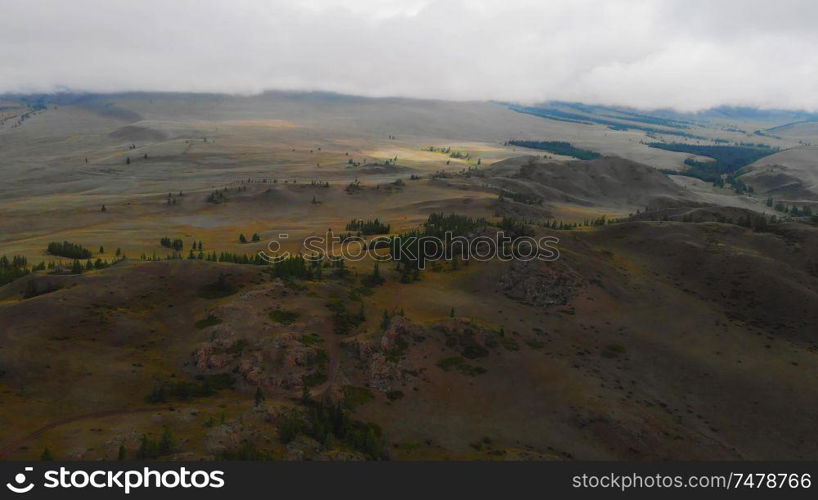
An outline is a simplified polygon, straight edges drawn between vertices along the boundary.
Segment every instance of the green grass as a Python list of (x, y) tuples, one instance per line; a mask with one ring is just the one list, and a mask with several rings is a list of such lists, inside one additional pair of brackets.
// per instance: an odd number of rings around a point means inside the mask
[(611, 344), (605, 346), (601, 353), (602, 356), (608, 358), (618, 358), (626, 353), (626, 349), (624, 345), (618, 344)]
[(197, 376), (194, 381), (166, 381), (158, 383), (152, 392), (147, 396), (146, 400), (151, 403), (163, 403), (171, 401), (185, 401), (194, 398), (206, 397), (214, 395), (220, 390), (232, 388), (235, 383), (234, 377), (229, 374), (225, 373), (223, 374), (206, 375)]
[(369, 388), (349, 385), (345, 385), (343, 388), (343, 400), (344, 404), (348, 409), (352, 410), (373, 400), (374, 396)]
[(237, 287), (228, 282), (225, 275), (221, 274), (215, 282), (205, 285), (199, 289), (199, 297), (212, 299), (225, 297), (236, 293)]
[(403, 398), (404, 397), (404, 393), (402, 391), (398, 390), (391, 390), (386, 393), (386, 396), (389, 401), (395, 401)]
[(325, 372), (320, 369), (312, 373), (302, 377), (302, 381), (305, 387), (309, 389), (320, 385), (327, 381), (327, 377)]
[(277, 323), (285, 325), (289, 325), (293, 323), (297, 320), (300, 315), (299, 312), (282, 309), (275, 309), (268, 314), (271, 320)]
[(203, 329), (212, 326), (220, 324), (224, 321), (210, 313), (207, 317), (196, 322), (194, 325), (196, 329)]
[(486, 373), (486, 369), (479, 366), (467, 364), (463, 358), (459, 356), (444, 358), (437, 363), (437, 366), (445, 371), (449, 372), (453, 370), (457, 371), (464, 375), (471, 376), (475, 376)]
[(309, 333), (311, 334), (307, 334), (300, 336), (299, 341), (304, 345), (310, 347), (323, 343), (323, 338), (317, 334), (313, 333)]

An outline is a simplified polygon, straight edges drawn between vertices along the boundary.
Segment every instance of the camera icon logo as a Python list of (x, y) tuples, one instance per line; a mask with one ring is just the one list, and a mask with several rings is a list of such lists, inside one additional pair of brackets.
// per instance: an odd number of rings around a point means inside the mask
[[(30, 491), (34, 488), (34, 484), (32, 483), (25, 484), (27, 480), (26, 474), (22, 473), (16, 474), (14, 479), (16, 484), (8, 483), (6, 485), (9, 490), (15, 493), (26, 493)], [(25, 472), (33, 472), (33, 467), (25, 467)]]

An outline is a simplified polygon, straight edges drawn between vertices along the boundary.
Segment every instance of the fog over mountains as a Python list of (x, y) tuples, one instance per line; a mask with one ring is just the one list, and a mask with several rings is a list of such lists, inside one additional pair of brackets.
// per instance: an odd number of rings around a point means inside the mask
[(503, 100), (527, 102), (559, 100), (693, 111), (722, 105), (818, 110), (818, 55), (815, 51), (818, 8), (814, 2), (795, 0), (777, 2), (646, 0), (615, 4), (596, 0), (535, 2), (528, 0), (495, 1), (395, 0), (314, 0), (299, 2), (240, 0), (227, 3), (146, 0), (138, 3), (80, 0), (68, 3), (51, 0), (7, 0), (0, 18), (0, 92), (113, 91), (158, 91), (256, 93), (266, 90), (323, 90), (366, 96), (396, 96), (462, 100)]

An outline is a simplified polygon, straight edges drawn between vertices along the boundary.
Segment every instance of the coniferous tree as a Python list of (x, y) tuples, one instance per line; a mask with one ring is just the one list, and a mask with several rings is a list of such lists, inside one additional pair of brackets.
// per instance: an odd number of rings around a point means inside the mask
[(160, 456), (165, 455), (171, 453), (175, 449), (176, 445), (176, 441), (169, 427), (165, 426), (164, 428), (158, 444), (158, 451)]

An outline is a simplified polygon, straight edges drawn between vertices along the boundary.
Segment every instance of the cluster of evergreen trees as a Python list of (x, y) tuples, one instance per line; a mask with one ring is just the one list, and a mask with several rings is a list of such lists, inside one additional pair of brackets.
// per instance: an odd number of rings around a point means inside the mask
[(353, 231), (365, 235), (388, 234), (390, 231), (391, 225), (382, 223), (377, 217), (373, 220), (353, 219), (347, 224), (345, 229), (348, 231)]
[(56, 263), (52, 261), (47, 264), (43, 261), (36, 265), (29, 266), (26, 258), (22, 256), (15, 256), (10, 259), (4, 255), (0, 259), (0, 286), (8, 283), (26, 275), (32, 272), (49, 270), (53, 273), (58, 272), (66, 272), (70, 274), (81, 274), (87, 271), (102, 269), (110, 266), (111, 262), (98, 258), (94, 260), (90, 259), (86, 259), (84, 263), (81, 259), (72, 259), (70, 266), (63, 265), (62, 261)]
[(715, 162), (701, 162), (691, 161), (690, 165), (702, 164), (719, 173), (726, 174), (735, 172), (741, 168), (766, 156), (776, 153), (779, 149), (760, 144), (744, 144), (739, 146), (725, 145), (705, 145), (681, 143), (670, 143), (652, 142), (647, 145), (654, 148), (712, 158)]
[(387, 458), (386, 449), (386, 441), (382, 431), (376, 424), (363, 422), (353, 419), (341, 403), (335, 403), (328, 401), (319, 402), (311, 399), (306, 392), (302, 402), (305, 408), (303, 412), (293, 411), (282, 416), (278, 423), (279, 439), (286, 444), (294, 440), (300, 434), (306, 435), (314, 439), (326, 447), (331, 447), (334, 443), (338, 443), (365, 454), (368, 459), (375, 460)]
[(4, 285), (21, 277), (27, 275), (30, 271), (26, 257), (20, 256), (14, 256), (10, 259), (4, 255), (0, 259), (0, 286)]
[(754, 189), (737, 179), (736, 175), (740, 169), (759, 159), (772, 154), (780, 150), (761, 144), (723, 145), (704, 145), (680, 143), (672, 143), (650, 142), (648, 146), (663, 150), (686, 153), (713, 158), (712, 162), (702, 162), (689, 158), (684, 161), (689, 168), (683, 172), (665, 171), (665, 173), (693, 177), (713, 184), (718, 187), (729, 185), (739, 194), (752, 193)]
[[(639, 130), (644, 132), (648, 135), (659, 134), (672, 135), (697, 139), (707, 139), (682, 130), (665, 129), (616, 121), (595, 116), (596, 112), (588, 109), (581, 109), (577, 107), (582, 105), (567, 105), (571, 107), (586, 112), (590, 111), (590, 114), (582, 114), (565, 111), (552, 107), (545, 108), (541, 107), (515, 105), (510, 104), (508, 108), (514, 111), (542, 117), (547, 119), (582, 124), (598, 124), (607, 126), (610, 130)], [(656, 122), (656, 117), (648, 117), (646, 121), (637, 114), (624, 119), (630, 121), (643, 121), (647, 123)], [(656, 123), (670, 127), (677, 128), (684, 125), (678, 124), (674, 126), (671, 121), (663, 120), (663, 123)]]
[(488, 225), (484, 218), (476, 218), (464, 215), (454, 214), (433, 213), (429, 215), (426, 222), (423, 225), (423, 235), (443, 238), (448, 231), (454, 236), (466, 235)]
[(210, 193), (206, 199), (206, 202), (214, 204), (219, 204), (223, 203), (227, 201), (227, 197), (225, 195), (222, 191), (217, 190)]
[(498, 226), (505, 234), (512, 237), (533, 236), (534, 232), (530, 226), (524, 222), (511, 217), (503, 217)]
[(265, 265), (269, 263), (260, 256), (257, 254), (240, 254), (228, 252), (220, 252), (218, 253), (214, 251), (207, 253), (200, 251), (195, 254), (191, 248), (188, 255), (188, 260), (203, 260), (213, 262), (223, 262), (239, 264), (258, 265)]
[(622, 221), (615, 219), (610, 219), (605, 215), (592, 219), (585, 219), (581, 222), (566, 222), (561, 220), (553, 219), (542, 224), (543, 227), (554, 230), (573, 230), (582, 227), (590, 227), (601, 226)]
[(274, 277), (285, 279), (312, 279), (315, 273), (315, 266), (299, 255), (296, 255), (279, 261), (273, 264), (269, 270), (270, 274)]
[(349, 310), (344, 303), (339, 300), (335, 300), (327, 303), (327, 307), (333, 314), (332, 318), (335, 333), (341, 335), (345, 335), (349, 333), (356, 327), (363, 323), (366, 319), (362, 302), (357, 311)]
[(93, 256), (92, 252), (78, 244), (71, 243), (67, 241), (61, 242), (50, 242), (47, 247), (48, 253), (52, 255), (75, 259), (88, 259)]
[(815, 215), (811, 206), (805, 206), (801, 207), (794, 205), (789, 206), (780, 201), (775, 202), (773, 198), (768, 198), (766, 202), (766, 206), (773, 208), (777, 211), (788, 214), (793, 217), (812, 217)]
[(355, 179), (354, 181), (349, 184), (345, 187), (345, 191), (350, 194), (363, 190), (361, 184), (359, 180)]
[[(177, 442), (169, 428), (165, 426), (161, 435), (158, 439), (153, 439), (143, 434), (140, 440), (140, 446), (135, 457), (140, 460), (153, 459), (168, 455), (176, 451), (177, 447)], [(119, 460), (125, 460), (125, 452), (124, 447), (120, 447)]]
[[(426, 149), (427, 151), (440, 153), (448, 155), (450, 158), (467, 160), (471, 158), (470, 154), (467, 152), (452, 150), (452, 147), (442, 147), (428, 146)], [(479, 165), (479, 159), (478, 162)]]
[(548, 141), (526, 140), (519, 140), (511, 139), (504, 144), (547, 151), (557, 155), (570, 156), (583, 160), (593, 160), (602, 156), (598, 153), (592, 151), (574, 147), (571, 143), (562, 141)]
[(382, 285), (385, 281), (380, 271), (379, 264), (376, 262), (374, 265), (373, 272), (363, 277), (361, 281), (364, 286), (372, 288)]
[[(720, 223), (742, 226), (757, 232), (765, 232), (770, 230), (772, 226), (780, 222), (779, 218), (775, 216), (769, 217), (759, 213), (748, 213), (735, 218), (722, 215), (715, 215), (714, 221)], [(689, 214), (682, 215), (681, 219), (673, 218), (666, 213), (650, 213), (645, 211), (638, 220), (661, 221), (669, 221), (673, 220), (685, 223), (690, 223), (709, 222), (711, 219), (701, 219)]]
[(183, 249), (183, 241), (180, 239), (175, 239), (171, 240), (169, 237), (164, 237), (160, 239), (160, 245), (166, 248), (170, 248), (177, 252), (181, 252)]
[(503, 202), (506, 197), (511, 199), (516, 202), (531, 205), (542, 205), (543, 201), (543, 198), (539, 196), (531, 194), (505, 191), (498, 194), (498, 200)]
[[(453, 238), (461, 236), (467, 236), (489, 225), (485, 219), (456, 214), (432, 213), (420, 228), (399, 234), (385, 242), (389, 247), (390, 256), (396, 264), (396, 269), (400, 274), (400, 282), (407, 283), (418, 280), (420, 276), (420, 270), (425, 268), (423, 245), (425, 236), (437, 239), (443, 246), (443, 254), (448, 260), (456, 257), (453, 253), (454, 245), (447, 246), (447, 234)], [(460, 244), (457, 251), (465, 251)]]
[[(89, 259), (85, 262), (84, 266), (79, 272), (88, 271), (102, 269), (107, 268), (111, 264), (106, 260), (98, 258), (93, 261), (93, 262)], [(73, 271), (79, 270), (81, 265), (79, 261), (75, 260), (72, 266), (72, 273), (79, 274)]]
[[(239, 239), (240, 243), (248, 243), (248, 240), (246, 236), (242, 233), (239, 235)], [(252, 241), (256, 242), (260, 241), (260, 235), (257, 233), (253, 233), (251, 237)]]

